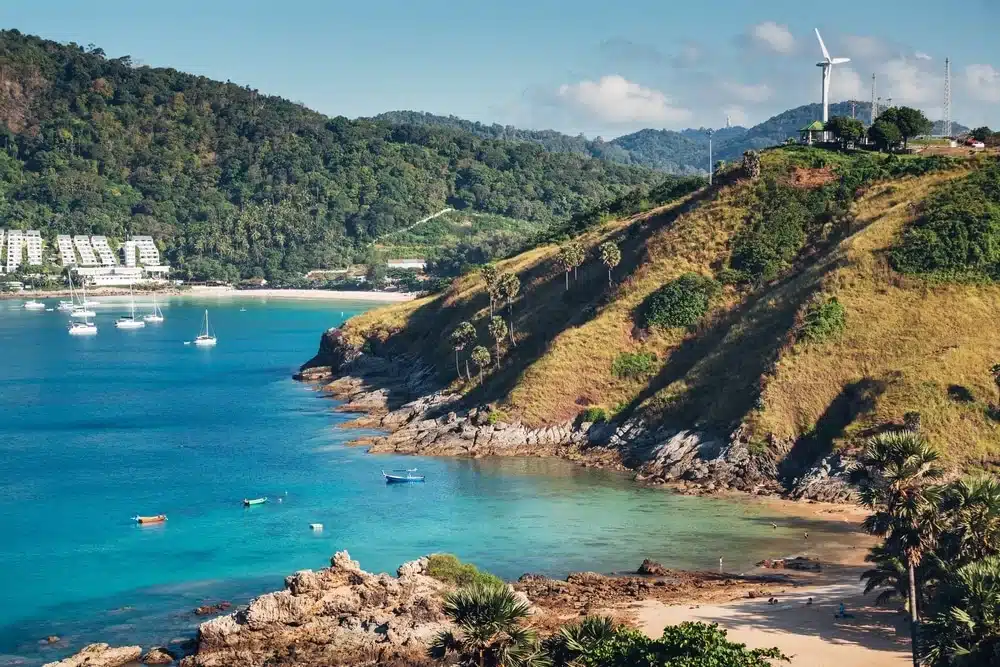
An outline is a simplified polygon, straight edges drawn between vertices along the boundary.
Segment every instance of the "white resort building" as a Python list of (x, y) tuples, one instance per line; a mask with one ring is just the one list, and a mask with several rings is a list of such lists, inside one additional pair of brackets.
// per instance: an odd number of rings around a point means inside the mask
[(23, 232), (20, 230), (8, 230), (7, 235), (6, 272), (9, 274), (17, 271), (22, 262), (23, 248)]

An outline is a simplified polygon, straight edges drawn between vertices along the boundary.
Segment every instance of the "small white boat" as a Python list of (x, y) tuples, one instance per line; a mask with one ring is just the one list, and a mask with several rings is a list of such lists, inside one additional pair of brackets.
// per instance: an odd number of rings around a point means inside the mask
[(310, 529), (314, 531), (319, 532), (323, 530), (323, 524), (321, 523), (310, 523), (309, 525)]
[(56, 310), (67, 312), (69, 312), (75, 309), (75, 305), (73, 301), (64, 301), (60, 300)]
[(130, 283), (130, 315), (119, 317), (115, 323), (116, 328), (123, 329), (137, 329), (145, 327), (145, 321), (136, 318), (135, 313), (135, 307), (134, 298), (132, 292), (132, 287)]
[(80, 307), (76, 307), (70, 312), (70, 316), (74, 318), (85, 318), (97, 316), (95, 312), (86, 308)]
[(155, 294), (153, 300), (153, 312), (143, 316), (143, 320), (146, 322), (155, 323), (162, 323), (164, 319), (163, 315), (156, 301)]
[(72, 322), (68, 328), (68, 333), (75, 336), (84, 335), (96, 335), (98, 331), (96, 324), (86, 321), (82, 322)]
[(197, 346), (215, 346), (217, 343), (217, 339), (210, 331), (207, 308), (205, 312), (204, 326), (200, 334), (191, 342)]
[(30, 310), (37, 311), (45, 309), (45, 304), (33, 299), (28, 301), (23, 304), (23, 308), (26, 310)]
[(94, 307), (102, 305), (102, 302), (97, 301), (93, 300), (88, 300), (84, 299), (81, 303), (82, 306), (87, 307)]

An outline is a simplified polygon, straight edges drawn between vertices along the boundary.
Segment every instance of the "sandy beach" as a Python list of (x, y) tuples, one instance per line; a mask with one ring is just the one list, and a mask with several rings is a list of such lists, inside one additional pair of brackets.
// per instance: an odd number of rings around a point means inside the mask
[[(192, 296), (203, 297), (212, 296), (232, 298), (262, 298), (391, 303), (403, 302), (413, 300), (417, 295), (413, 293), (293, 289), (266, 289), (238, 290), (226, 287), (194, 287), (179, 289), (175, 288), (152, 290), (135, 289), (135, 295), (154, 295), (166, 297), (177, 297)], [(69, 298), (71, 293), (67, 290), (27, 290), (22, 292), (0, 293), (0, 300), (15, 300)], [(123, 288), (107, 288), (88, 289), (88, 298), (113, 297), (127, 296), (130, 290)]]

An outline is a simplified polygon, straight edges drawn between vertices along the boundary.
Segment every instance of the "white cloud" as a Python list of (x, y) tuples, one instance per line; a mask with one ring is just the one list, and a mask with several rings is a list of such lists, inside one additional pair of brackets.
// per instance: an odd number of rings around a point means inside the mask
[(987, 64), (974, 64), (966, 67), (965, 74), (966, 86), (970, 95), (977, 100), (995, 103), (1000, 102), (1000, 71)]
[(796, 41), (786, 25), (780, 25), (772, 21), (767, 21), (750, 27), (750, 37), (754, 43), (767, 49), (782, 54), (788, 54), (794, 52)]
[(749, 122), (749, 118), (744, 108), (740, 106), (734, 105), (724, 108), (724, 112), (730, 123), (734, 126), (748, 126)]
[(914, 53), (914, 57), (920, 60), (929, 61), (933, 60), (932, 56), (924, 52), (918, 51)]
[(888, 49), (880, 39), (869, 36), (847, 35), (842, 38), (844, 45), (844, 55), (855, 59), (862, 58), (878, 58), (883, 56), (887, 53)]
[(731, 96), (742, 102), (759, 103), (767, 101), (772, 95), (772, 89), (766, 83), (750, 84), (743, 84), (736, 82), (725, 82), (722, 84), (725, 91)]
[(591, 118), (614, 124), (657, 123), (669, 125), (688, 121), (692, 115), (690, 110), (674, 106), (671, 101), (661, 92), (627, 80), (619, 75), (608, 75), (595, 82), (587, 80), (572, 84), (562, 84), (556, 92), (557, 99), (568, 107)]
[(880, 79), (879, 87), (883, 97), (891, 97), (896, 105), (901, 104), (918, 105), (931, 101), (937, 101), (943, 97), (943, 76), (923, 69), (914, 61), (903, 58), (896, 58), (886, 63), (884, 68), (887, 85), (883, 86)]
[(870, 94), (866, 94), (865, 86), (859, 73), (852, 68), (840, 66), (833, 67), (831, 79), (831, 101), (855, 100), (870, 99)]

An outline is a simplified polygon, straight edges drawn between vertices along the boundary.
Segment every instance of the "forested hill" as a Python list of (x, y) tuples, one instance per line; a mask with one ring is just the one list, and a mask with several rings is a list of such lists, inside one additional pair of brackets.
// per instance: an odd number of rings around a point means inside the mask
[[(599, 139), (589, 140), (582, 135), (572, 136), (549, 130), (539, 131), (527, 130), (496, 124), (488, 125), (458, 118), (411, 111), (395, 111), (378, 115), (377, 119), (396, 124), (416, 124), (429, 126), (458, 128), (484, 137), (537, 143), (548, 150), (583, 154), (624, 164), (643, 166), (677, 174), (708, 173), (708, 136), (704, 128), (683, 130), (645, 129), (607, 141)], [(800, 129), (821, 117), (821, 105), (807, 104), (781, 113), (751, 128), (739, 127), (721, 128), (714, 131), (714, 159), (730, 161), (740, 159), (744, 152), (780, 145), (790, 138), (798, 138)], [(858, 102), (853, 109), (850, 101), (831, 104), (830, 115), (856, 116), (867, 123), (871, 112), (871, 103)], [(968, 128), (957, 123), (952, 127), (955, 134), (967, 132)], [(934, 133), (941, 133), (942, 124), (940, 120), (934, 124)]]
[(534, 144), (482, 138), (460, 128), (431, 127), (327, 117), (296, 104), (243, 87), (162, 68), (134, 67), (128, 57), (108, 58), (101, 49), (61, 44), (13, 31), (1, 31), (0, 42), (0, 227), (41, 229), (49, 237), (57, 233), (132, 234), (152, 234), (172, 262), (191, 278), (279, 277), (357, 260), (372, 240), (446, 206), (489, 212), (542, 223), (566, 220), (635, 188), (663, 182), (662, 174), (566, 152), (549, 152)]

